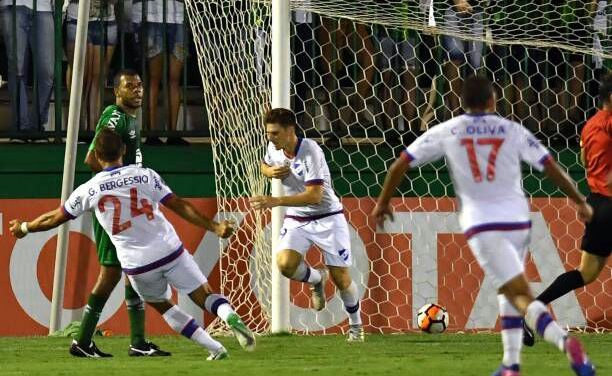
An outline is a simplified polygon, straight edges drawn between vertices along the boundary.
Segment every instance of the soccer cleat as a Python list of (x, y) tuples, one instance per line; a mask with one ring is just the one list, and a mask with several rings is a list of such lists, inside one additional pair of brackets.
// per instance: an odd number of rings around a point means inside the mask
[(233, 313), (227, 317), (227, 323), (231, 329), (239, 343), (242, 348), (247, 351), (254, 351), (256, 344), (255, 336), (251, 331), (244, 323), (237, 314)]
[(80, 346), (76, 340), (73, 340), (69, 351), (71, 355), (76, 357), (97, 358), (101, 358), (112, 357), (112, 354), (105, 353), (99, 350), (93, 341), (92, 341), (88, 347)]
[(350, 324), (348, 333), (347, 342), (352, 343), (364, 342), (365, 340), (365, 336), (364, 331), (362, 325), (358, 324), (356, 325), (351, 325)]
[(210, 352), (210, 355), (205, 359), (208, 361), (212, 361), (221, 360), (229, 358), (229, 354), (225, 348), (223, 347), (222, 347), (217, 350), (213, 352)]
[(570, 362), (571, 367), (577, 376), (592, 376), (596, 375), (595, 368), (589, 360), (585, 352), (581, 343), (577, 338), (571, 337), (567, 337), (565, 341), (565, 350), (568, 358)]
[(515, 364), (509, 367), (504, 365), (502, 365), (490, 376), (520, 376), (519, 365)]
[(319, 283), (314, 284), (310, 287), (311, 291), (311, 300), (314, 310), (320, 311), (325, 308), (326, 304), (325, 290), (325, 285), (328, 278), (328, 272), (326, 268), (317, 269), (321, 275), (321, 279)]
[(535, 342), (535, 338), (534, 333), (526, 324), (523, 320), (523, 344), (526, 346), (530, 347), (534, 346)]
[(172, 353), (161, 350), (157, 345), (147, 341), (141, 346), (136, 347), (131, 345), (128, 354), (129, 356), (136, 357), (144, 356), (151, 357), (157, 357), (170, 356)]

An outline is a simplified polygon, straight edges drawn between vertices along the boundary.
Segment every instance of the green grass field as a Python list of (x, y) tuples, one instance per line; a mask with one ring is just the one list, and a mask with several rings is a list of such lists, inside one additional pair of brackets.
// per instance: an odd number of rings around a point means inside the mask
[[(343, 336), (268, 336), (258, 338), (258, 349), (252, 353), (242, 351), (231, 336), (219, 338), (231, 353), (231, 359), (217, 362), (206, 362), (206, 352), (186, 339), (177, 336), (155, 337), (154, 341), (164, 349), (172, 352), (173, 356), (166, 358), (131, 358), (127, 356), (128, 337), (97, 338), (97, 343), (102, 350), (114, 354), (112, 359), (73, 359), (68, 353), (69, 339), (37, 337), (22, 338), (12, 337), (0, 338), (0, 375), (71, 375), (75, 374), (94, 375), (124, 374), (137, 375), (233, 375), (241, 376), (258, 375), (272, 376), (281, 375), (420, 375), (476, 375), (489, 376), (501, 360), (501, 346), (499, 334), (462, 334), (428, 335), (412, 334), (407, 335), (369, 335), (363, 344), (347, 345)], [(551, 346), (539, 341), (535, 347), (526, 349), (523, 353), (523, 375), (552, 376), (572, 375), (565, 357)], [(598, 369), (598, 375), (612, 375), (612, 334), (580, 335)]]

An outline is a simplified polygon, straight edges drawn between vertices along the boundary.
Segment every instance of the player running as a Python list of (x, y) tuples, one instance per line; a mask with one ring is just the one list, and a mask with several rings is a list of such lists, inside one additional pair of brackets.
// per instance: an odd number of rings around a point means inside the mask
[(433, 127), (404, 150), (388, 171), (382, 191), (372, 214), (382, 227), (386, 215), (393, 219), (390, 199), (409, 168), (446, 158), (460, 205), (460, 226), (476, 259), (487, 275), (492, 278), (497, 289), (502, 328), (501, 332), (504, 351), (502, 364), (493, 376), (520, 376), (520, 355), (523, 321), (547, 341), (566, 353), (577, 376), (595, 376), (595, 368), (588, 359), (579, 340), (571, 336), (554, 320), (543, 303), (534, 299), (524, 273), (524, 264), (530, 233), (529, 204), (522, 189), (521, 178), (521, 160), (544, 173), (576, 203), (579, 219), (589, 222), (594, 212), (571, 180), (559, 167), (544, 146), (523, 126), (494, 114), (496, 98), (491, 82), (483, 77), (471, 77), (464, 83), (462, 100), (466, 113)]
[(287, 109), (277, 108), (270, 110), (266, 115), (264, 121), (269, 145), (260, 169), (265, 177), (281, 179), (285, 194), (283, 197), (260, 196), (251, 198), (251, 206), (256, 209), (263, 209), (284, 206), (288, 207), (280, 234), (280, 242), (276, 257), (277, 266), (284, 276), (293, 280), (310, 284), (312, 293), (311, 298), (313, 306), (316, 310), (321, 310), (327, 305), (324, 289), (328, 271), (324, 269), (313, 269), (304, 263), (304, 256), (313, 244), (323, 251), (325, 263), (338, 290), (349, 318), (349, 329), (347, 341), (352, 342), (364, 342), (364, 334), (360, 312), (360, 305), (357, 287), (350, 275), (352, 260), (348, 224), (343, 214), (343, 207), (332, 188), (330, 172), (322, 150), (314, 140), (296, 137), (297, 122), (294, 113)]
[(171, 286), (182, 292), (187, 293), (198, 306), (219, 317), (231, 328), (242, 347), (250, 351), (255, 348), (255, 338), (233, 309), (225, 297), (214, 293), (192, 257), (184, 248), (173, 227), (159, 209), (159, 202), (186, 220), (224, 238), (231, 236), (234, 230), (233, 223), (228, 221), (215, 222), (200, 214), (194, 206), (174, 194), (155, 171), (134, 165), (122, 166), (122, 157), (125, 152), (125, 147), (119, 135), (110, 129), (102, 129), (95, 139), (94, 155), (103, 170), (87, 182), (75, 189), (63, 206), (47, 213), (30, 222), (15, 220), (10, 221), (10, 232), (19, 239), (31, 232), (45, 231), (53, 228), (88, 211), (93, 211), (115, 246), (123, 270), (140, 296), (160, 313), (171, 328), (210, 351), (209, 361), (227, 358), (228, 354), (224, 346), (215, 340), (187, 314), (171, 301)]

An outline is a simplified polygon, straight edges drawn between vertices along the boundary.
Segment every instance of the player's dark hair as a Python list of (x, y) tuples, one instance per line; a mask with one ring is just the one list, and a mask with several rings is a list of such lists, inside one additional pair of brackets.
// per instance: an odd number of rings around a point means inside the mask
[(283, 108), (275, 108), (268, 111), (267, 112), (264, 117), (264, 124), (277, 124), (284, 128), (291, 126), (297, 127), (296, 117), (293, 111)]
[(96, 136), (94, 146), (97, 157), (106, 162), (113, 162), (117, 160), (122, 156), (124, 144), (120, 135), (110, 128), (103, 128)]
[(462, 96), (463, 107), (472, 110), (482, 110), (486, 109), (488, 102), (494, 94), (494, 89), (492, 83), (488, 78), (481, 76), (471, 76), (465, 80), (463, 85)]
[(612, 71), (610, 71), (602, 77), (601, 83), (599, 89), (599, 98), (602, 103), (612, 104), (612, 103), (608, 103), (609, 101), (610, 96), (612, 93)]
[(127, 68), (123, 69), (122, 69), (116, 73), (113, 79), (113, 86), (115, 89), (119, 87), (121, 83), (121, 77), (126, 76), (132, 77), (135, 76), (139, 76), (139, 74), (136, 70)]

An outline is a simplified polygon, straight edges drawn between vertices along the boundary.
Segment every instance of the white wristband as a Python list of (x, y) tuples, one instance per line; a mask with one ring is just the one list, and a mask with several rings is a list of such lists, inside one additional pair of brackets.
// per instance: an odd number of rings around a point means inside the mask
[(22, 222), (20, 228), (22, 233), (24, 234), (28, 234), (29, 231), (27, 226), (28, 222)]

